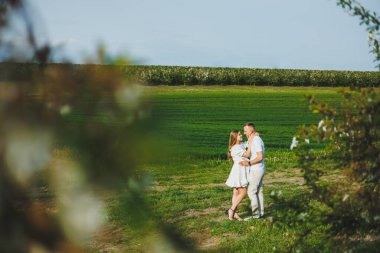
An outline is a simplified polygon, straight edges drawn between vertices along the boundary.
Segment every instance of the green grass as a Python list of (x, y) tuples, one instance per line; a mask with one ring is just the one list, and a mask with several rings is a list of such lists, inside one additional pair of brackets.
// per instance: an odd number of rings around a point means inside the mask
[[(129, 250), (139, 250), (139, 246), (150, 231), (161, 232), (162, 226), (171, 228), (179, 233), (183, 244), (192, 246), (193, 250), (212, 252), (285, 252), (295, 242), (297, 231), (294, 227), (278, 226), (270, 221), (273, 214), (271, 192), (281, 192), (285, 196), (294, 196), (304, 190), (301, 172), (297, 169), (294, 154), (288, 149), (298, 124), (318, 124), (318, 119), (308, 111), (306, 102), (304, 98), (305, 94), (314, 94), (317, 98), (331, 102), (340, 98), (335, 89), (327, 88), (317, 90), (313, 88), (217, 86), (210, 87), (198, 86), (173, 87), (161, 86), (159, 87), (145, 87), (146, 97), (152, 99), (153, 109), (152, 115), (156, 123), (151, 134), (152, 138), (159, 138), (172, 141), (161, 145), (175, 142), (176, 149), (171, 151), (172, 158), (156, 162), (147, 162), (142, 169), (152, 180), (147, 192), (141, 195), (147, 205), (146, 210), (137, 210), (137, 214), (147, 223), (141, 224), (129, 218), (135, 204), (134, 199), (129, 192), (120, 192), (110, 207), (110, 220), (125, 232), (124, 240), (114, 244), (124, 245)], [(229, 222), (224, 215), (224, 210), (229, 207), (232, 190), (224, 185), (232, 165), (224, 159), (229, 133), (233, 129), (241, 129), (245, 121), (254, 121), (266, 145), (266, 160), (267, 174), (264, 181), (264, 191), (266, 211), (266, 219), (256, 220), (248, 222)], [(243, 216), (249, 215), (249, 202), (247, 197), (239, 208), (239, 213)]]
[[(120, 251), (149, 252), (153, 250), (145, 243), (153, 238), (161, 238), (163, 234), (186, 246), (190, 251), (211, 252), (295, 252), (329, 252), (360, 251), (376, 252), (378, 241), (366, 243), (358, 241), (326, 241), (326, 232), (329, 225), (319, 227), (309, 235), (301, 246), (296, 245), (303, 228), (296, 225), (272, 222), (271, 218), (277, 215), (271, 194), (281, 192), (285, 198), (298, 198), (306, 189), (293, 152), (288, 149), (298, 124), (318, 124), (318, 119), (308, 111), (304, 95), (309, 94), (330, 103), (339, 103), (340, 96), (334, 88), (275, 87), (207, 86), (160, 86), (158, 87), (145, 87), (146, 98), (151, 101), (154, 109), (152, 113), (154, 121), (150, 135), (153, 139), (164, 140), (158, 148), (157, 153), (163, 150), (170, 152), (170, 157), (166, 156), (160, 160), (146, 161), (142, 166), (141, 177), (145, 183), (145, 188), (135, 183), (129, 185), (136, 192), (122, 191), (114, 195), (112, 201), (108, 202), (109, 222), (122, 231), (122, 236), (108, 239)], [(224, 185), (232, 165), (224, 159), (230, 129), (241, 129), (245, 121), (254, 121), (266, 145), (266, 163), (267, 173), (264, 178), (265, 219), (254, 220), (247, 222), (230, 222), (223, 213), (230, 206), (232, 190)], [(247, 197), (239, 207), (239, 214), (244, 217), (249, 215), (249, 202)]]
[[(154, 217), (159, 224), (163, 223), (176, 228), (187, 244), (192, 245), (194, 250), (220, 252), (233, 251), (250, 252), (254, 244), (257, 252), (272, 252), (276, 250), (285, 251), (292, 239), (294, 231), (276, 226), (270, 221), (272, 200), (269, 196), (272, 191), (282, 190), (284, 195), (291, 195), (303, 188), (299, 184), (285, 184), (269, 183), (265, 185), (265, 195), (267, 211), (267, 219), (255, 220), (248, 222), (229, 222), (224, 215), (224, 209), (229, 208), (232, 190), (224, 185), (227, 176), (232, 165), (227, 162), (219, 160), (182, 160), (182, 162), (174, 161), (164, 164), (146, 165), (144, 169), (152, 175), (154, 180), (144, 198), (150, 208), (150, 217)], [(111, 210), (113, 221), (122, 226), (128, 236), (128, 242), (139, 241), (144, 233), (135, 233), (133, 222), (127, 223), (129, 213), (122, 211), (122, 206), (126, 206), (125, 198), (128, 193), (121, 193), (119, 205), (115, 205)], [(299, 173), (294, 167), (294, 162), (283, 160), (284, 161), (268, 162), (268, 180), (275, 178), (276, 176), (297, 177), (301, 180)], [(243, 216), (249, 216), (249, 203), (247, 197), (239, 208), (239, 213)], [(154, 230), (155, 226), (150, 224), (149, 229)], [(285, 173), (279, 174), (275, 168)], [(143, 225), (145, 233), (148, 225)], [(259, 242), (266, 239), (265, 243)], [(285, 236), (289, 240), (284, 240)]]
[(174, 87), (160, 86), (158, 87), (145, 87), (146, 92), (153, 100), (153, 116), (158, 124), (153, 133), (166, 139), (176, 140), (184, 153), (198, 156), (215, 157), (221, 157), (225, 156), (230, 131), (234, 129), (242, 130), (244, 123), (248, 121), (254, 122), (263, 139), (268, 150), (288, 150), (298, 125), (306, 124), (318, 124), (319, 119), (308, 110), (308, 104), (305, 98), (306, 95), (313, 95), (318, 99), (331, 103), (340, 99), (337, 88), (317, 88), (268, 87), (218, 86), (207, 87), (201, 86), (180, 86)]

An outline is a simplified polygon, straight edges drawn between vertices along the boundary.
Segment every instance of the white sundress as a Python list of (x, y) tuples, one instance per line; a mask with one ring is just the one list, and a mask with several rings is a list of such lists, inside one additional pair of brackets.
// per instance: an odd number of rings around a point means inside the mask
[(243, 144), (235, 144), (231, 149), (231, 155), (234, 163), (228, 178), (226, 182), (226, 185), (232, 188), (246, 187), (248, 184), (248, 182), (249, 166), (243, 166), (239, 165), (239, 162), (245, 160), (249, 160), (247, 159), (242, 156), (245, 151), (245, 143), (241, 143)]

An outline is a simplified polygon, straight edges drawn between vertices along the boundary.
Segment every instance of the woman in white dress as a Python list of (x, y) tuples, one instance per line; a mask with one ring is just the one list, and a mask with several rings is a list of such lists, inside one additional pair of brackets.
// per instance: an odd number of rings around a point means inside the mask
[[(232, 204), (230, 209), (226, 210), (226, 214), (229, 220), (242, 220), (239, 216), (236, 211), (238, 206), (243, 199), (247, 193), (249, 167), (239, 165), (239, 161), (246, 160), (250, 157), (250, 146), (243, 142), (243, 137), (238, 130), (233, 130), (230, 134), (228, 150), (228, 157), (229, 161), (233, 161), (234, 163), (228, 178), (225, 184), (233, 189)], [(248, 145), (248, 149), (246, 149)]]

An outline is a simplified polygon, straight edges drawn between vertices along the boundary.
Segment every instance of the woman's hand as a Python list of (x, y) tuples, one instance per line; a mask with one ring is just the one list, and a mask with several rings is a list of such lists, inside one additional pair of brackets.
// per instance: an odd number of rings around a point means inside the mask
[(242, 156), (246, 158), (249, 158), (251, 155), (251, 146), (249, 142), (248, 141), (248, 146), (246, 151), (244, 152)]
[(239, 162), (240, 165), (243, 166), (249, 166), (249, 161), (243, 161)]

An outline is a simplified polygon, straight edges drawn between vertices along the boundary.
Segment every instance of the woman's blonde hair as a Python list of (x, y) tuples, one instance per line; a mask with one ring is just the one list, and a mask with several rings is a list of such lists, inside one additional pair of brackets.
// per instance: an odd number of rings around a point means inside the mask
[(232, 146), (233, 146), (237, 143), (237, 139), (239, 131), (237, 130), (232, 130), (230, 133), (228, 149), (228, 154), (227, 154), (229, 162), (230, 161), (232, 161), (231, 150)]

